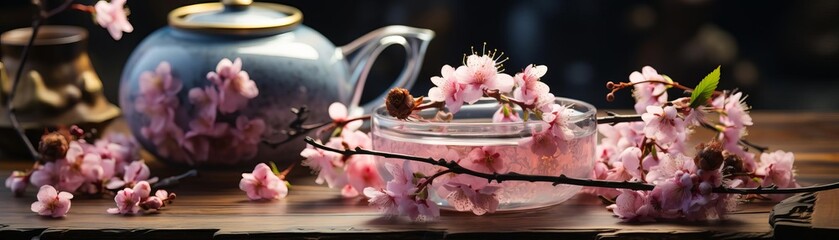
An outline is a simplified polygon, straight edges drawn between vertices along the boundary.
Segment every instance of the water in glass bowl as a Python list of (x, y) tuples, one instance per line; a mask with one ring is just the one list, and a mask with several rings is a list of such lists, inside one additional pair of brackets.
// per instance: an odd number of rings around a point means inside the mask
[[(592, 171), (595, 151), (596, 137), (592, 128), (583, 128), (571, 127), (575, 132), (574, 139), (558, 142), (561, 147), (553, 156), (540, 156), (534, 153), (528, 148), (519, 146), (520, 141), (530, 137), (524, 134), (520, 137), (498, 137), (493, 134), (499, 132), (491, 130), (483, 135), (470, 134), (466, 137), (454, 137), (437, 134), (418, 134), (398, 127), (391, 129), (380, 128), (372, 130), (373, 146), (375, 150), (415, 155), (425, 157), (443, 158), (452, 156), (450, 152), (455, 152), (460, 159), (464, 158), (475, 148), (486, 146), (494, 146), (506, 167), (505, 172), (558, 176), (563, 174), (569, 177), (588, 178)], [(500, 203), (498, 211), (523, 210), (544, 207), (560, 203), (567, 200), (580, 191), (581, 186), (563, 185), (554, 186), (550, 183), (536, 183), (517, 181), (505, 181), (500, 184), (501, 188), (496, 193)], [(439, 184), (433, 184), (429, 192), (430, 198), (444, 209), (453, 209), (445, 199), (448, 192)], [(445, 168), (423, 163), (413, 162), (414, 170), (429, 176)], [(380, 172), (386, 180), (391, 180), (389, 174), (382, 166), (387, 162), (401, 165), (404, 160), (378, 157)], [(511, 129), (506, 125), (499, 131), (508, 132), (512, 131), (529, 132), (521, 123), (522, 129)], [(495, 126), (496, 131), (503, 127)]]

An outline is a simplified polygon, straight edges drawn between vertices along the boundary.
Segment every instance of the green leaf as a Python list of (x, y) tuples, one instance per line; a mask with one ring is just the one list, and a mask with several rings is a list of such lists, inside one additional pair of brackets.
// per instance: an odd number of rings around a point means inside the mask
[(707, 102), (711, 97), (713, 93), (716, 89), (720, 79), (720, 65), (718, 67), (702, 79), (700, 83), (695, 87), (691, 95), (690, 102), (690, 108), (695, 108)]

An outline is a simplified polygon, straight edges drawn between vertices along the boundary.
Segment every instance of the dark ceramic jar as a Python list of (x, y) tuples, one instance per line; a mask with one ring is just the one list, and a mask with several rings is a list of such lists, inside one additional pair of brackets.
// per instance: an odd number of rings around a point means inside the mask
[(149, 151), (166, 162), (196, 166), (241, 166), (270, 161), (289, 163), (299, 159), (298, 155), (304, 146), (301, 139), (277, 147), (265, 143), (286, 140), (282, 132), (296, 116), (289, 109), (305, 105), (311, 110), (309, 122), (330, 121), (325, 109), (333, 102), (341, 102), (358, 111), (380, 105), (380, 100), (360, 105), (359, 101), (367, 72), (380, 51), (393, 44), (404, 46), (408, 60), (394, 86), (410, 87), (416, 78), (426, 47), (434, 34), (430, 30), (399, 26), (383, 27), (341, 47), (337, 47), (316, 31), (301, 24), (303, 13), (292, 7), (269, 3), (253, 3), (249, 0), (224, 0), (219, 3), (208, 3), (186, 6), (173, 10), (169, 17), (170, 25), (151, 34), (133, 52), (126, 65), (121, 79), (120, 102), (125, 117), (138, 141)]

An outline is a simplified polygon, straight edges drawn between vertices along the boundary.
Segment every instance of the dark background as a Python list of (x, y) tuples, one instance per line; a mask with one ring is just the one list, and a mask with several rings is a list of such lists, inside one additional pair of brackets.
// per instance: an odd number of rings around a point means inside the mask
[[(602, 108), (631, 108), (632, 102), (628, 92), (619, 93), (616, 103), (605, 102), (605, 81), (627, 81), (628, 74), (648, 64), (686, 85), (692, 86), (718, 65), (722, 65), (722, 89), (738, 88), (749, 95), (748, 102), (757, 109), (839, 111), (839, 44), (839, 1), (829, 0), (797, 1), (708, 1), (704, 0), (630, 1), (581, 0), (577, 1), (534, 0), (520, 1), (444, 1), (440, 0), (360, 1), (288, 0), (279, 2), (299, 8), (304, 12), (304, 24), (318, 30), (337, 45), (342, 45), (380, 26), (398, 24), (432, 29), (437, 33), (428, 50), (422, 71), (413, 90), (416, 95), (425, 95), (431, 86), (429, 78), (438, 74), (443, 64), (458, 65), (471, 46), (478, 48), (485, 42), (510, 56), (506, 71), (512, 74), (531, 63), (548, 65), (549, 71), (543, 79), (556, 95), (582, 99)], [(173, 8), (204, 1), (184, 0), (129, 0), (130, 19), (135, 31), (114, 42), (106, 31), (94, 24), (88, 14), (74, 11), (65, 12), (50, 20), (48, 24), (67, 24), (85, 27), (90, 30), (89, 50), (93, 63), (104, 83), (107, 97), (115, 103), (121, 70), (133, 48), (152, 31), (167, 25), (166, 16)], [(29, 26), (34, 8), (27, 0), (4, 0), (0, 5), (0, 31)], [(393, 46), (377, 63), (368, 84), (388, 81), (397, 76), (405, 52)], [(77, 0), (82, 3), (93, 4), (94, 0)], [(62, 1), (48, 0), (54, 5)]]

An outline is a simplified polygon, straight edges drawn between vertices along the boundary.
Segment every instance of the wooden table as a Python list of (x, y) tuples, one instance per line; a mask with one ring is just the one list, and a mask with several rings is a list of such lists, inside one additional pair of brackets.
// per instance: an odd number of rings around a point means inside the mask
[[(725, 238), (736, 239), (764, 239), (773, 237), (773, 230), (768, 222), (769, 212), (775, 204), (770, 202), (756, 202), (743, 204), (724, 221), (637, 224), (620, 222), (594, 197), (578, 196), (560, 205), (526, 212), (504, 213), (482, 216), (444, 211), (438, 221), (426, 223), (413, 223), (400, 218), (385, 218), (360, 199), (342, 199), (337, 191), (313, 184), (313, 178), (292, 179), (293, 187), (286, 199), (270, 202), (250, 202), (237, 187), (241, 175), (236, 172), (202, 170), (200, 177), (188, 180), (172, 190), (178, 193), (177, 202), (158, 214), (128, 217), (107, 214), (105, 210), (115, 205), (112, 199), (74, 199), (71, 211), (65, 219), (54, 220), (42, 218), (28, 210), (35, 197), (31, 188), (24, 198), (13, 198), (7, 188), (0, 189), (0, 239), (60, 239), (71, 238), (94, 239), (130, 238), (137, 239), (237, 239), (246, 238), (269, 239), (472, 239), (529, 239), (538, 238), (581, 239), (646, 238), (691, 239)], [(839, 181), (839, 113), (784, 113), (758, 112), (753, 114), (756, 127), (751, 128), (749, 138), (754, 142), (795, 153), (798, 181), (804, 185)], [(4, 180), (12, 169), (22, 169), (29, 166), (29, 162), (1, 161), (0, 175)], [(157, 162), (151, 162), (153, 176), (168, 176), (182, 170), (168, 168)], [(819, 224), (839, 229), (839, 216), (835, 211), (839, 201), (834, 200), (832, 204), (834, 212)], [(711, 135), (700, 129), (702, 133), (694, 135), (694, 140), (707, 140)]]

